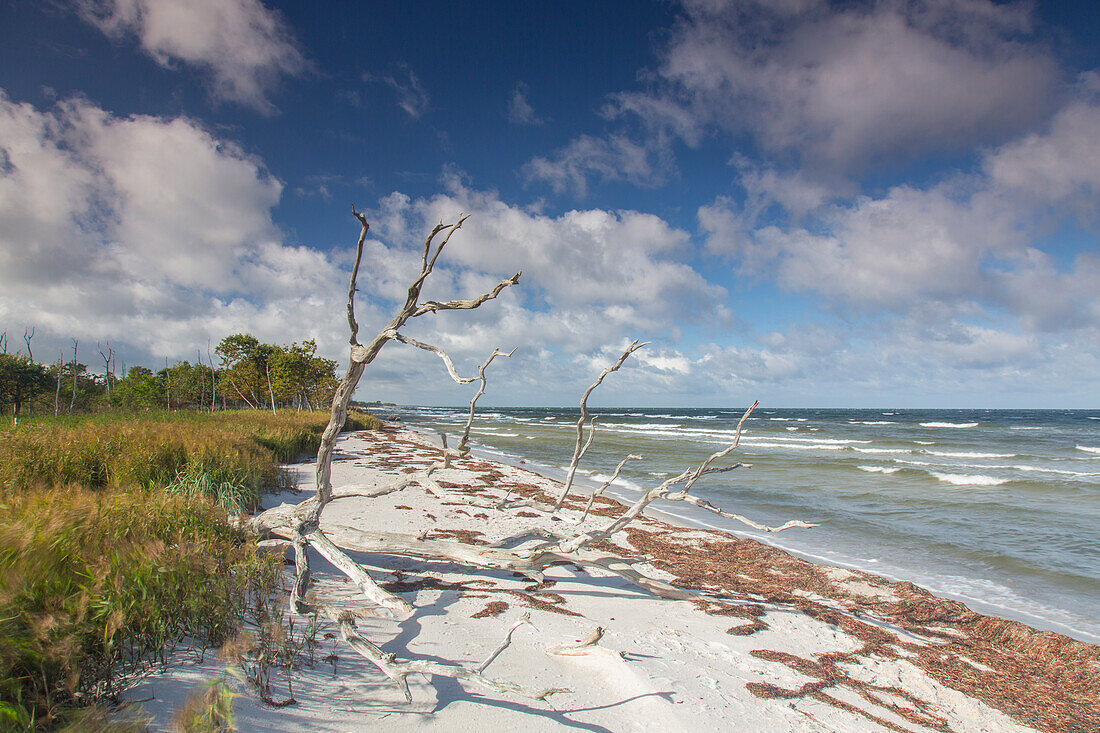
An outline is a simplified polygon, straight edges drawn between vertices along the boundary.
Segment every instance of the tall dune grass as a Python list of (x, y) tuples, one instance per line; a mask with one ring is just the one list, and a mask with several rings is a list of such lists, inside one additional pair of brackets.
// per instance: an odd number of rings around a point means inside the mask
[[(227, 513), (255, 504), (261, 492), (281, 487), (279, 464), (316, 450), (328, 414), (299, 412), (276, 416), (246, 413), (103, 416), (80, 419), (44, 419), (0, 426), (0, 652), (0, 730), (50, 730), (62, 725), (76, 707), (109, 699), (123, 678), (166, 656), (176, 642), (185, 639), (206, 646), (219, 644), (235, 632), (247, 610), (273, 591), (278, 566), (257, 557), (253, 544), (227, 521)], [(358, 414), (348, 425), (354, 430), (379, 424), (372, 417)]]
[[(316, 451), (329, 414), (320, 412), (286, 413), (277, 416), (251, 411), (212, 413), (183, 412), (142, 415), (105, 415), (82, 418), (47, 418), (0, 426), (0, 487), (18, 490), (78, 485), (92, 489), (173, 487), (184, 493), (210, 492), (213, 499), (229, 511), (254, 507), (261, 493), (281, 488), (279, 465)], [(348, 430), (376, 428), (380, 423), (374, 417), (361, 413), (349, 415)]]

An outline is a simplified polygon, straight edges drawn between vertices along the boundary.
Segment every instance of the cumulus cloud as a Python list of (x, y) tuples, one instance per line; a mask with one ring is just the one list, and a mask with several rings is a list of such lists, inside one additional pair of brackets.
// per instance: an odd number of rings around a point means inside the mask
[[(57, 336), (124, 341), (134, 350), (130, 357), (155, 355), (186, 358), (209, 339), (246, 329), (277, 342), (317, 335), (327, 346), (338, 345), (341, 269), (322, 253), (305, 247), (287, 247), (269, 217), (283, 187), (258, 161), (188, 118), (117, 117), (82, 99), (67, 100), (47, 111), (0, 96), (0, 315), (5, 323), (33, 323)], [(311, 334), (282, 332), (288, 322), (315, 329)]]
[[(1000, 143), (1049, 117), (1058, 104), (1062, 72), (1050, 52), (1033, 35), (1029, 5), (988, 0), (842, 3), (813, 0), (762, 2), (754, 0), (688, 0), (660, 55), (657, 69), (642, 74), (646, 87), (609, 94), (602, 116), (623, 123), (603, 138), (579, 137), (552, 154), (531, 160), (526, 171), (529, 179), (546, 181), (559, 191), (569, 187), (582, 191), (585, 177), (660, 184), (671, 160), (671, 139), (696, 147), (709, 137), (728, 141), (731, 150), (749, 140), (767, 154), (806, 168), (822, 181), (856, 176), (875, 166), (913, 160), (923, 155), (969, 150), (975, 146)], [(629, 168), (618, 164), (643, 159), (636, 151), (664, 152), (666, 165)]]
[[(1093, 225), (1100, 200), (1096, 135), (1100, 134), (1100, 106), (1076, 102), (1055, 116), (1048, 128), (987, 151), (980, 173), (958, 177), (923, 188), (898, 185), (879, 197), (861, 196), (850, 202), (819, 204), (807, 220), (789, 224), (759, 223), (755, 211), (722, 197), (698, 211), (710, 251), (728, 256), (746, 270), (767, 273), (788, 289), (816, 293), (831, 301), (854, 305), (864, 310), (886, 309), (903, 314), (931, 301), (967, 311), (1005, 307), (1030, 328), (1044, 330), (1072, 329), (1099, 324), (1095, 253), (1083, 252), (1061, 262), (1038, 246), (1054, 225), (1077, 216), (1083, 227)], [(782, 206), (783, 197), (773, 194), (769, 200)], [(1095, 229), (1082, 234), (1095, 240)]]
[(268, 98), (270, 91), (282, 77), (300, 75), (310, 68), (291, 31), (277, 13), (255, 0), (76, 0), (81, 15), (112, 38), (136, 36), (141, 48), (162, 66), (170, 68), (177, 62), (200, 68), (209, 78), (211, 93), (215, 98), (245, 105), (270, 114), (276, 110)]
[(673, 95), (705, 122), (735, 132), (750, 130), (768, 149), (797, 151), (806, 161), (843, 170), (857, 170), (869, 164), (994, 141), (1026, 129), (1051, 109), (1060, 72), (1044, 49), (1021, 41), (1030, 29), (1026, 8), (1018, 4), (999, 5), (985, 0), (951, 3), (926, 0), (912, 3), (879, 2), (857, 7), (818, 2), (780, 4), (745, 2), (690, 5), (687, 18), (677, 27), (658, 73), (671, 85), (661, 93)]

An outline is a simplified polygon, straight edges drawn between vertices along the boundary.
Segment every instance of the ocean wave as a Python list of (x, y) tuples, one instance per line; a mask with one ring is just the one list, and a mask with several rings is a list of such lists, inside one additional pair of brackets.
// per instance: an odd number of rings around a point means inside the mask
[(865, 448), (853, 447), (853, 450), (861, 453), (874, 454), (910, 454), (914, 451), (910, 449), (878, 448)]
[(935, 445), (937, 441), (923, 441), (917, 440), (916, 443), (922, 445)]
[(920, 427), (937, 428), (971, 428), (980, 426), (978, 422), (959, 423), (939, 422), (928, 422), (926, 423), (920, 423)]
[(896, 421), (849, 421), (848, 420), (849, 424), (860, 425), (876, 426), (881, 425), (886, 425), (897, 424)]
[(802, 444), (767, 442), (755, 442), (746, 444), (745, 448), (777, 448), (799, 450), (846, 450), (849, 446), (841, 445), (820, 443)]
[(742, 440), (746, 442), (761, 441), (759, 440), (795, 443), (806, 443), (839, 445), (868, 444), (872, 442), (871, 440), (840, 439), (818, 438), (787, 436), (743, 436)]
[(998, 486), (1008, 482), (1008, 479), (1002, 479), (984, 475), (968, 474), (962, 474), (940, 473), (929, 470), (929, 474), (941, 481), (949, 484), (956, 485), (991, 486)]
[(1074, 447), (1078, 450), (1091, 453), (1100, 454), (1100, 447), (1088, 446), (1078, 444)]
[(938, 451), (924, 450), (927, 454), (939, 457), (962, 458), (1010, 458), (1015, 457), (1019, 454), (1002, 454), (994, 453)]
[(1042, 427), (1032, 426), (1014, 426), (1009, 428), (1011, 430), (1042, 430)]
[(1062, 469), (1048, 468), (1024, 464), (1007, 465), (949, 464), (938, 463), (927, 461), (899, 459), (890, 459), (894, 462), (902, 464), (926, 467), (933, 467), (959, 469), (978, 469), (1011, 470), (1029, 473), (1046, 473), (1077, 477), (1088, 477), (1100, 475), (1100, 473), (1080, 472)]
[(898, 467), (884, 467), (880, 466), (858, 465), (857, 468), (863, 471), (875, 473), (891, 474), (903, 470)]

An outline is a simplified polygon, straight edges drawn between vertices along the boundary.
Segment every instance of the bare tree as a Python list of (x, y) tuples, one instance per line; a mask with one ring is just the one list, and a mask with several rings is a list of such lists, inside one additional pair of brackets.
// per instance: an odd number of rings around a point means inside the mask
[(8, 341), (7, 336), (6, 331), (0, 332), (0, 353), (7, 354), (8, 350)]
[[(210, 410), (212, 414), (215, 411), (216, 407), (216, 374), (210, 350), (210, 343), (208, 339), (207, 359), (211, 370), (211, 397)], [(200, 356), (200, 364), (201, 362), (201, 354)]]
[[(476, 546), (453, 541), (327, 525), (323, 532), (320, 527), (321, 513), (330, 502), (351, 497), (381, 497), (416, 485), (449, 501), (475, 504), (483, 500), (446, 491), (432, 475), (456, 458), (466, 456), (476, 401), (485, 391), (486, 369), (496, 356), (509, 355), (496, 349), (480, 367), (476, 377), (460, 377), (448, 355), (438, 347), (409, 338), (399, 331), (410, 319), (440, 310), (475, 309), (518, 281), (520, 273), (498, 283), (493, 289), (473, 299), (420, 303), (421, 290), (442, 251), (466, 218), (461, 216), (455, 224), (435, 226), (424, 243), (420, 272), (408, 289), (406, 301), (392, 321), (366, 345), (359, 344), (354, 308), (357, 275), (369, 226), (364, 216), (352, 209), (361, 227), (348, 294), (347, 315), (351, 334), (349, 366), (335, 393), (330, 419), (316, 457), (316, 495), (296, 505), (282, 504), (255, 517), (250, 525), (262, 537), (281, 537), (264, 543), (294, 550), (296, 576), (289, 603), (293, 612), (304, 614), (319, 612), (337, 623), (345, 641), (397, 684), (411, 701), (406, 678), (411, 673), (424, 673), (471, 681), (494, 689), (544, 699), (548, 692), (532, 695), (515, 684), (487, 678), (484, 670), (509, 643), (513, 629), (497, 649), (477, 668), (419, 660), (403, 662), (364, 638), (355, 628), (353, 613), (305, 599), (310, 577), (308, 547), (312, 547), (354, 582), (369, 601), (402, 617), (412, 612), (411, 604), (381, 587), (346, 551), (352, 551), (447, 561), (472, 567), (510, 570), (541, 581), (544, 569), (564, 562), (611, 572), (659, 596), (677, 599), (696, 599), (700, 595), (647, 576), (632, 567), (632, 560), (590, 549), (588, 545), (617, 533), (637, 518), (656, 499), (684, 500), (765, 531), (814, 526), (796, 519), (774, 529), (724, 511), (688, 493), (701, 476), (734, 470), (744, 465), (711, 466), (738, 446), (742, 429), (756, 402), (741, 417), (733, 444), (643, 494), (625, 513), (599, 529), (559, 535), (543, 531), (519, 535), (489, 546)], [(459, 383), (482, 382), (471, 402), (464, 433), (456, 448), (449, 449), (444, 435), (442, 458), (424, 469), (375, 488), (331, 485), (332, 456), (353, 392), (364, 370), (391, 339), (438, 354), (452, 379)], [(588, 397), (609, 373), (617, 370), (632, 353), (645, 344), (632, 343), (614, 365), (608, 367), (582, 397), (573, 469), (592, 441), (593, 429), (589, 419), (589, 440), (581, 446)], [(566, 506), (567, 487), (554, 505), (544, 510), (576, 509)], [(507, 493), (488, 506), (501, 510), (508, 509)], [(616, 471), (616, 477), (625, 462), (638, 456), (627, 456)], [(580, 646), (595, 644), (598, 635)], [(534, 538), (537, 543), (520, 545)]]
[(73, 386), (69, 409), (69, 415), (72, 414), (75, 404), (75, 400), (77, 389), (77, 359), (78, 341), (74, 338), (72, 338), (73, 343), (74, 353), (72, 364), (72, 368)]
[(32, 325), (29, 329), (25, 328), (24, 339), (27, 346), (28, 357), (32, 363), (34, 361), (31, 345), (32, 340), (35, 334), (35, 329)]
[(105, 364), (105, 380), (107, 401), (110, 402), (111, 384), (111, 373), (110, 369), (111, 361), (114, 353), (108, 340), (107, 345), (107, 350), (105, 353), (97, 340), (97, 350)]
[(57, 382), (55, 396), (55, 417), (59, 415), (59, 406), (61, 383), (62, 378), (63, 352), (59, 351), (59, 358), (57, 364)]

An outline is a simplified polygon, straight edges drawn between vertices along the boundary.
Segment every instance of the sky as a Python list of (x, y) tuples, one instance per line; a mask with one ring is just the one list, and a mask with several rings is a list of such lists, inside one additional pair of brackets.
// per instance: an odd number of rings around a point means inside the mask
[[(359, 228), (352, 205), (371, 221), (356, 301), (362, 339), (388, 324), (417, 268), (422, 241), (433, 224), (469, 214), (425, 288), (426, 299), (472, 297), (522, 269), (520, 282), (477, 310), (423, 316), (403, 331), (446, 350), (469, 377), (495, 347), (515, 354), (492, 363), (484, 405), (569, 405), (634, 338), (651, 342), (595, 393), (592, 405), (692, 406), (929, 407), (1097, 408), (1100, 404), (1100, 16), (1092, 2), (992, 2), (988, 0), (551, 2), (281, 2), (253, 0), (8, 0), (0, 5), (0, 325), (14, 351), (32, 326), (35, 360), (54, 361), (78, 339), (80, 360), (103, 372), (96, 345), (110, 343), (127, 365), (191, 359), (228, 334), (245, 331), (274, 344), (316, 339), (321, 353), (347, 364), (346, 290)], [(472, 391), (452, 383), (435, 355), (391, 342), (362, 378), (357, 398), (412, 404), (462, 404)]]

